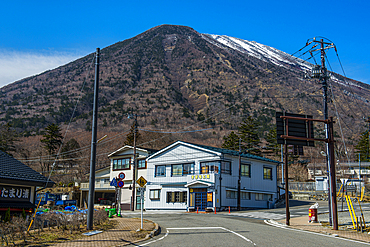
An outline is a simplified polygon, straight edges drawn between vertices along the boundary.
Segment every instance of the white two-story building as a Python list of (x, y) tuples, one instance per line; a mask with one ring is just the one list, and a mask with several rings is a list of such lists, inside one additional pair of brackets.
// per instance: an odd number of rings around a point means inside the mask
[[(110, 166), (96, 171), (95, 176), (95, 197), (94, 204), (109, 205), (116, 202), (121, 204), (121, 210), (131, 210), (131, 203), (134, 203), (134, 209), (141, 209), (140, 194), (136, 192), (134, 200), (131, 200), (132, 196), (133, 179), (134, 179), (133, 173), (134, 147), (126, 145), (108, 155), (108, 157), (111, 161)], [(136, 180), (142, 176), (146, 178), (147, 171), (146, 158), (156, 150), (136, 148), (137, 170), (136, 168)], [(87, 202), (88, 200), (89, 183), (81, 183), (81, 206), (83, 201)], [(111, 183), (114, 177), (118, 181), (119, 176), (123, 177), (123, 187), (119, 188), (120, 187), (111, 186)], [(120, 202), (117, 202), (117, 194), (120, 190)], [(136, 189), (139, 187), (136, 183)]]
[[(223, 210), (229, 207), (234, 208), (238, 206), (239, 154), (239, 152), (230, 150), (177, 141), (171, 145), (155, 153), (147, 158), (147, 177), (145, 210), (171, 209), (186, 210), (190, 211), (195, 210), (214, 210), (215, 208)], [(241, 208), (271, 208), (278, 197), (277, 180), (277, 166), (280, 162), (269, 159), (248, 154), (241, 154), (240, 161), (241, 184), (240, 189), (240, 204)]]

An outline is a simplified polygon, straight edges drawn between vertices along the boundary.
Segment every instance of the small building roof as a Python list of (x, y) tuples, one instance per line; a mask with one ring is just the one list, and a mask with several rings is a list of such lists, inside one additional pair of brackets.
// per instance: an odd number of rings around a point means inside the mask
[[(203, 145), (186, 142), (180, 141), (176, 141), (176, 142), (155, 153), (149, 157), (147, 158), (150, 159), (163, 152), (165, 152), (175, 146), (179, 145), (183, 145), (194, 146), (200, 148), (204, 150), (205, 149), (212, 152), (221, 154), (225, 154), (233, 156), (239, 156), (239, 152), (237, 151), (221, 148), (214, 147)], [(258, 156), (246, 153), (241, 153), (240, 156), (246, 158), (254, 159), (269, 162), (278, 164), (282, 162), (278, 161)]]
[(23, 163), (14, 158), (2, 151), (0, 151), (0, 179), (3, 183), (8, 182), (13, 184), (19, 182), (19, 184), (24, 184), (38, 186), (43, 186), (52, 187), (55, 183), (47, 178)]
[[(111, 157), (120, 153), (126, 150), (134, 149), (134, 147), (132, 146), (126, 145), (122, 147), (108, 155), (108, 157)], [(141, 148), (137, 147), (136, 149), (139, 151), (148, 153), (148, 155), (150, 155), (158, 151), (158, 150), (153, 149)]]

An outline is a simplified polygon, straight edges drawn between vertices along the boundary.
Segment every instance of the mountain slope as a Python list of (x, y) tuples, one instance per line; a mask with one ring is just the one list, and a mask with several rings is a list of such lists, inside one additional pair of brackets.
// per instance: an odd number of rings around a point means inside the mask
[[(128, 130), (131, 122), (126, 120), (128, 112), (138, 114), (140, 127), (147, 129), (163, 129), (167, 131), (176, 131), (192, 126), (190, 130), (213, 128), (211, 131), (183, 134), (173, 137), (215, 145), (221, 145), (223, 136), (231, 130), (235, 130), (244, 117), (251, 114), (261, 122), (261, 132), (266, 131), (274, 126), (273, 121), (276, 111), (286, 110), (290, 112), (310, 114), (317, 118), (322, 118), (322, 102), (320, 85), (316, 81), (304, 79), (304, 73), (311, 65), (276, 49), (256, 43), (225, 36), (201, 34), (189, 27), (168, 25), (162, 25), (151, 29), (137, 36), (102, 49), (100, 61), (100, 71), (99, 124), (106, 131), (119, 131)], [(52, 122), (63, 124), (68, 122), (73, 111), (76, 100), (80, 99), (71, 128), (74, 132), (89, 129), (91, 120), (93, 81), (92, 61), (94, 53), (53, 70), (21, 80), (0, 89), (0, 123), (9, 122), (20, 131), (25, 131), (26, 135), (35, 134)], [(364, 84), (335, 75), (332, 81), (332, 90), (338, 98), (332, 98), (346, 123), (351, 123), (351, 127), (359, 129), (363, 124), (360, 120), (369, 109), (369, 86)], [(357, 131), (346, 130), (348, 137), (355, 138)], [(334, 104), (330, 104), (330, 115), (335, 116)], [(87, 78), (86, 84), (80, 93), (85, 78)], [(361, 111), (357, 109), (361, 103)]]

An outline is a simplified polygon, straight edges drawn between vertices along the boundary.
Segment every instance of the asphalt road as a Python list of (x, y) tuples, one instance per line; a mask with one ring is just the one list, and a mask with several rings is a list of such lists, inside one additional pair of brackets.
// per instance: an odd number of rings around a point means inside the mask
[[(334, 246), (338, 247), (343, 246), (364, 246), (365, 244), (348, 240), (337, 238), (327, 235), (277, 227), (266, 224), (263, 220), (271, 218), (282, 219), (285, 217), (285, 207), (280, 209), (262, 210), (252, 210), (240, 212), (233, 212), (229, 214), (226, 212), (215, 214), (200, 214), (177, 212), (168, 212), (158, 211), (145, 213), (144, 218), (158, 223), (161, 227), (161, 233), (152, 239), (132, 246), (189, 246), (290, 246)], [(292, 206), (291, 210), (291, 215), (307, 215), (308, 208), (309, 204)], [(140, 217), (139, 214), (132, 213), (131, 217)]]

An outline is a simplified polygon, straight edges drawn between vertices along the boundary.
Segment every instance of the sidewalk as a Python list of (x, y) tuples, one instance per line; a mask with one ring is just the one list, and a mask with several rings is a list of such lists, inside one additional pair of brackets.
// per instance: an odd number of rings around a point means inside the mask
[[(320, 223), (308, 223), (308, 216), (300, 216), (302, 217), (298, 217), (292, 218), (290, 220), (290, 228), (300, 229), (303, 230), (320, 233), (339, 237), (351, 239), (360, 241), (370, 243), (370, 235), (366, 232), (362, 233), (349, 229), (343, 229), (343, 227), (338, 230), (332, 230), (330, 226), (324, 226)], [(281, 220), (276, 221), (282, 224), (285, 225), (286, 221), (285, 219)], [(319, 214), (319, 218), (320, 220), (320, 216)]]
[(122, 246), (131, 244), (136, 242), (141, 241), (154, 235), (159, 230), (159, 226), (151, 221), (143, 220), (143, 231), (137, 232), (141, 225), (141, 220), (137, 218), (117, 218), (110, 219), (119, 222), (115, 229), (111, 229), (95, 235), (86, 237), (80, 239), (67, 241), (62, 243), (55, 244), (49, 246), (64, 247), (101, 247)]

